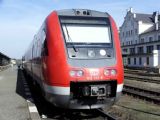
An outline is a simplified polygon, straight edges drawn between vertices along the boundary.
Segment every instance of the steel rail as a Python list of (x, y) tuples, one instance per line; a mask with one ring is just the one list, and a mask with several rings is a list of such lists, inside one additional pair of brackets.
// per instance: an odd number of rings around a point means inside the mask
[(153, 83), (160, 84), (160, 80), (156, 80), (148, 78), (143, 78), (139, 77), (129, 76), (124, 75), (124, 79), (125, 78), (128, 80), (133, 80), (145, 82)]
[(123, 93), (130, 94), (130, 95), (138, 97), (146, 100), (149, 101), (153, 102), (157, 104), (160, 104), (160, 93), (155, 91), (148, 90), (141, 88), (136, 87), (127, 85), (124, 85)]

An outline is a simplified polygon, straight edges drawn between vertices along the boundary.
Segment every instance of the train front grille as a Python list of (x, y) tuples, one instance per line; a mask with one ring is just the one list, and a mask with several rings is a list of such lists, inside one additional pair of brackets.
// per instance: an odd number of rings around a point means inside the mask
[(116, 80), (111, 80), (109, 81), (98, 81), (77, 82), (72, 81), (70, 84), (70, 88), (71, 96), (76, 99), (85, 98), (91, 98), (102, 99), (114, 97), (116, 96), (117, 82)]

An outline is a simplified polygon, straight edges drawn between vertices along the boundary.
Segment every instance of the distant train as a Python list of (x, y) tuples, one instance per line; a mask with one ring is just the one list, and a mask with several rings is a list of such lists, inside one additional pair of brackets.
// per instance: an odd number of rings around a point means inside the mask
[(45, 99), (53, 104), (58, 107), (72, 109), (93, 109), (105, 107), (109, 107), (114, 104), (115, 101), (118, 100), (122, 92), (124, 75), (123, 71), (123, 67), (119, 37), (117, 28), (115, 23), (111, 16), (107, 13), (90, 10), (82, 9), (70, 9), (68, 10), (64, 10), (54, 11), (46, 18), (39, 31), (35, 36), (33, 41), (23, 57), (23, 65), (24, 71), (32, 77), (35, 82), (39, 85), (43, 92)]

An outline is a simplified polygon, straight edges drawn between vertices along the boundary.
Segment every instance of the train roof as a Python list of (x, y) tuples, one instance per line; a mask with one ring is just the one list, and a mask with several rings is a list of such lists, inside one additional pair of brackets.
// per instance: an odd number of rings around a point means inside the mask
[(57, 12), (59, 16), (82, 16), (85, 17), (83, 16), (90, 17), (109, 17), (109, 14), (106, 12), (102, 12), (93, 10), (85, 9), (67, 9), (65, 10), (59, 10), (55, 12)]

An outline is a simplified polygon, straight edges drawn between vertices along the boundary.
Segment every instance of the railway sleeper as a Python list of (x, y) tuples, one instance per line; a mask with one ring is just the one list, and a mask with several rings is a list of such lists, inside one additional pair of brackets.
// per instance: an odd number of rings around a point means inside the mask
[(138, 92), (134, 90), (130, 91), (132, 90), (123, 89), (123, 93), (124, 93), (134, 96), (132, 97), (137, 97), (141, 99), (145, 99), (146, 101), (153, 102), (156, 104), (160, 104), (160, 98), (154, 97), (153, 96), (151, 97), (146, 94), (143, 93), (145, 92)]

